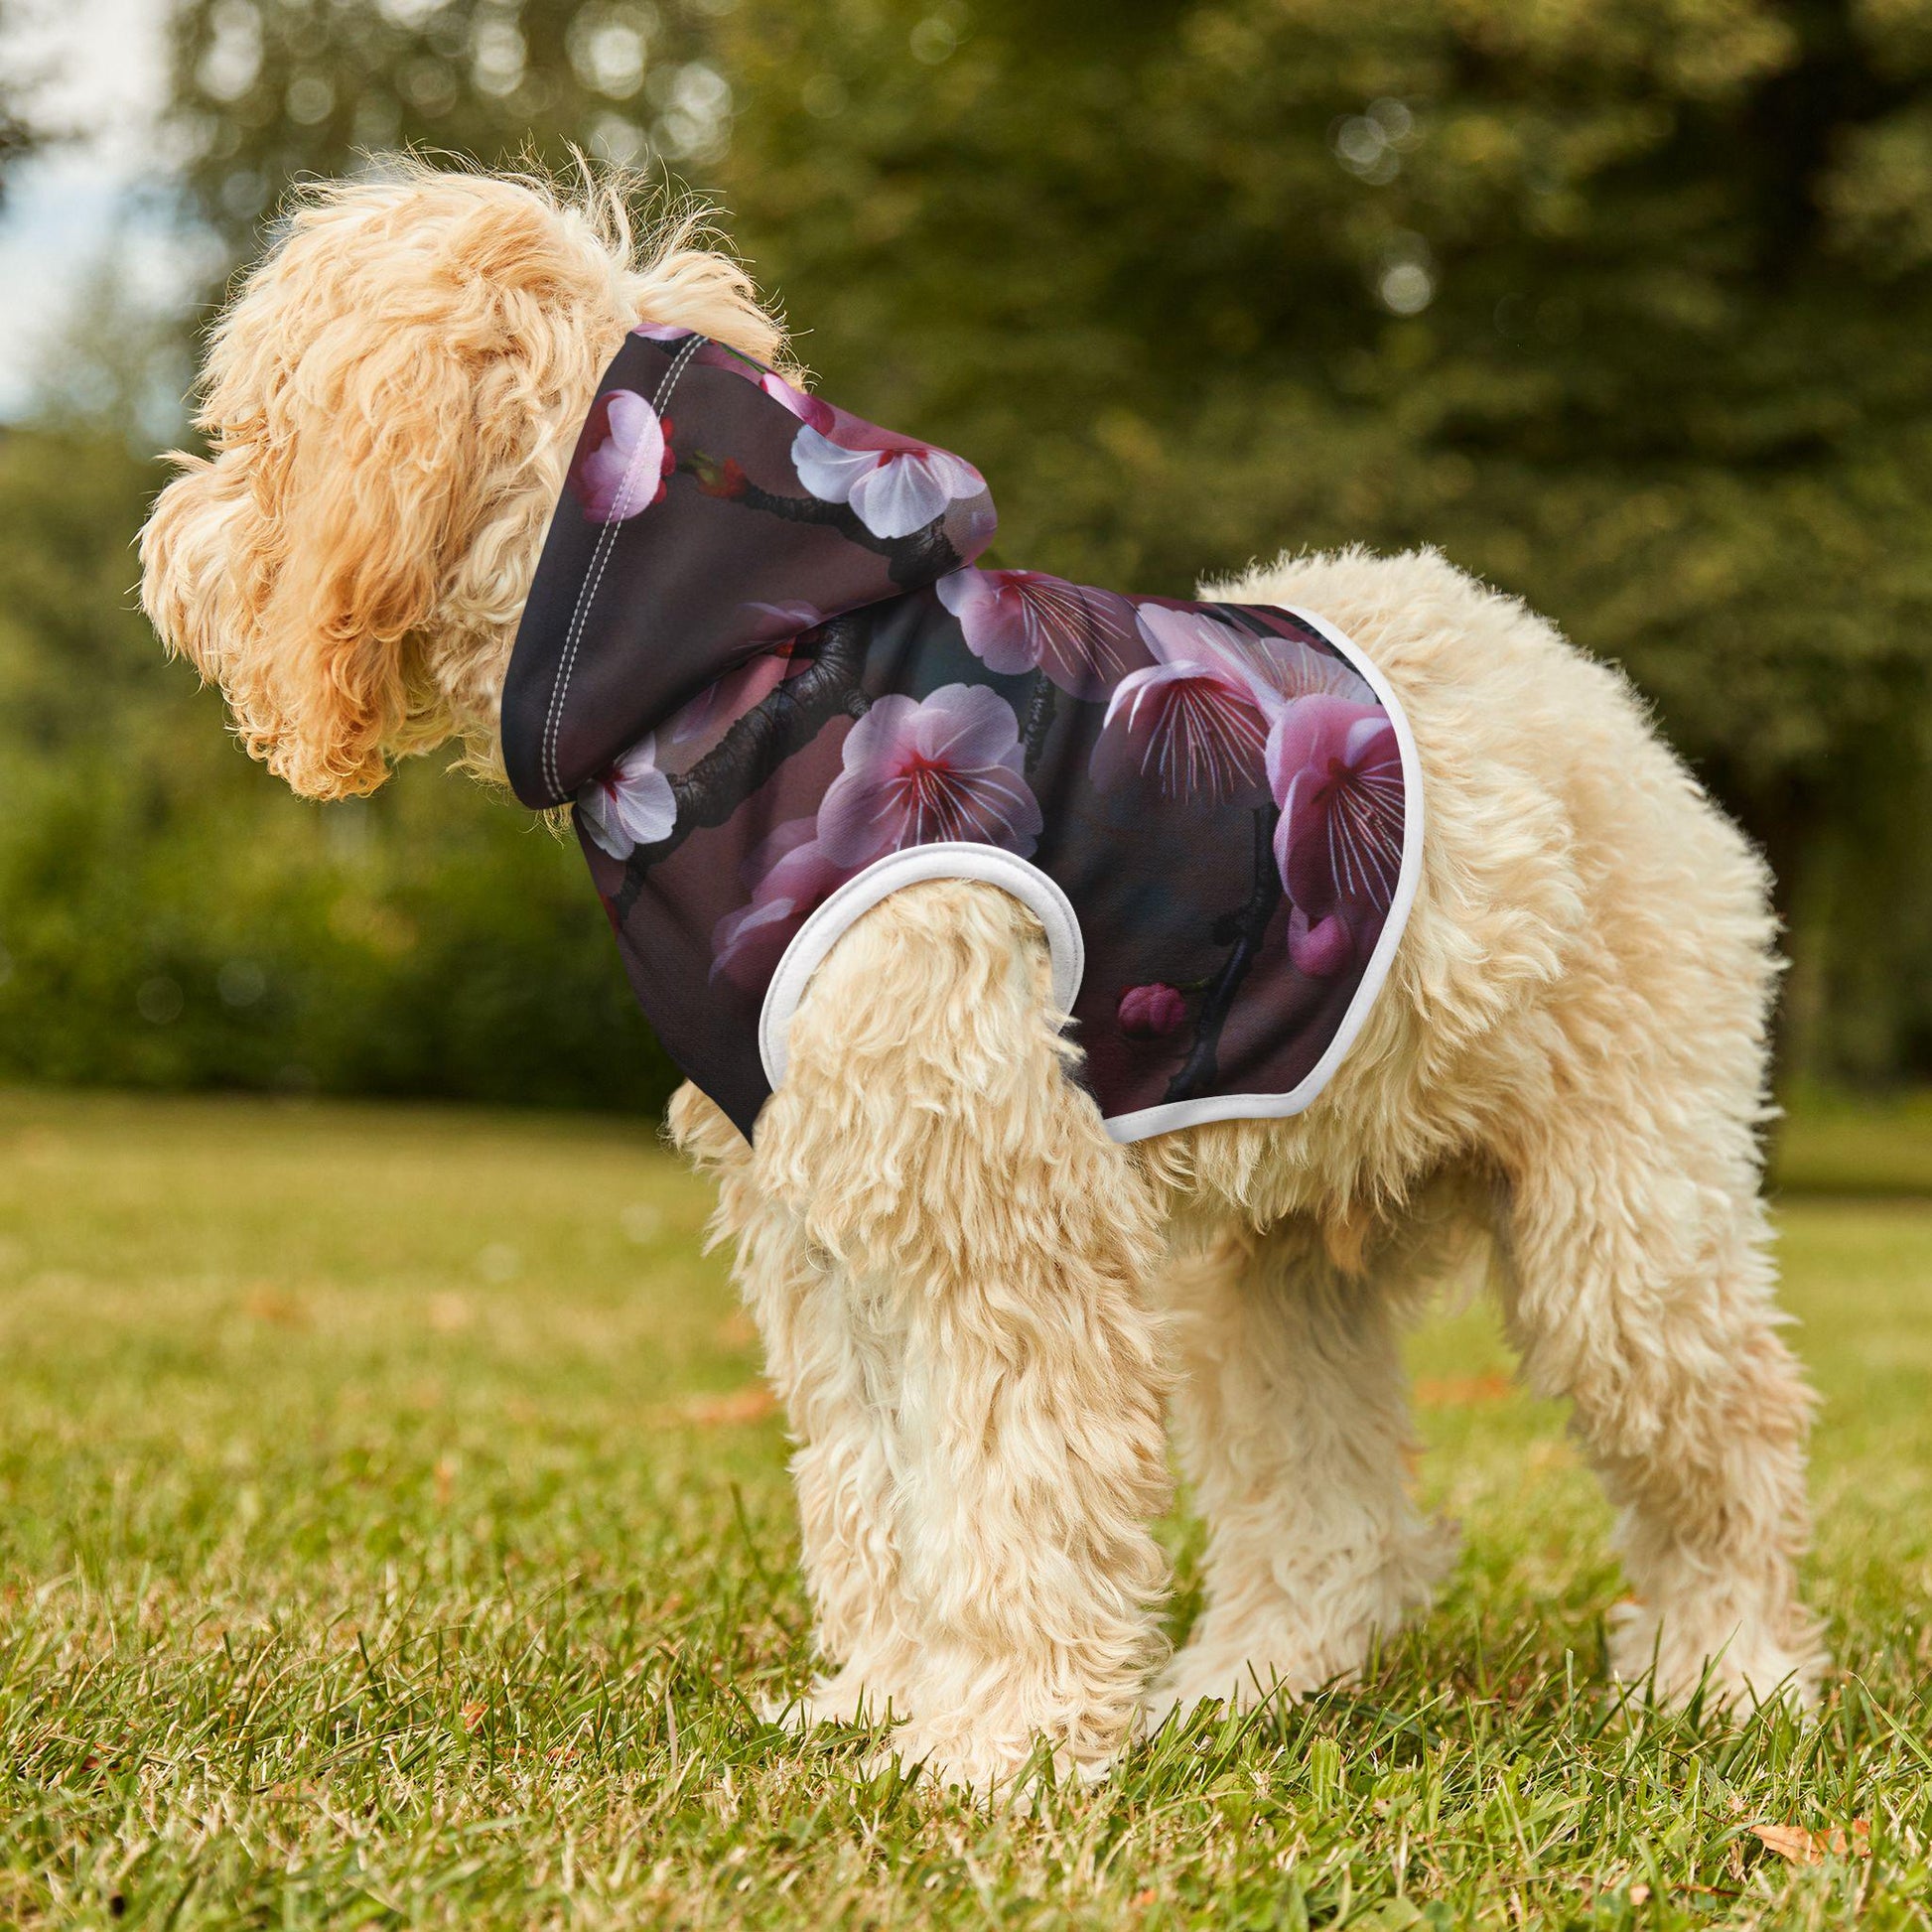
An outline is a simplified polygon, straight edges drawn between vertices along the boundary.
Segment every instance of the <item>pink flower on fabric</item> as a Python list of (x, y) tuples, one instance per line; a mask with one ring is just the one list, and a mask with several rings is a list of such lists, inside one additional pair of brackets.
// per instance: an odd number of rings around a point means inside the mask
[(569, 477), (569, 484), (589, 519), (607, 524), (625, 520), (661, 499), (676, 461), (670, 445), (670, 427), (641, 395), (620, 387), (600, 394), (592, 406)]
[(794, 659), (789, 642), (759, 654), (698, 694), (674, 715), (667, 729), (671, 744), (678, 747), (724, 732), (759, 704), (791, 673)]
[(1130, 988), (1121, 995), (1117, 1010), (1117, 1020), (1122, 1033), (1132, 1037), (1152, 1037), (1170, 1035), (1184, 1022), (1186, 1012), (1184, 997), (1174, 986), (1159, 982)]
[(659, 343), (678, 342), (689, 338), (696, 332), (687, 326), (676, 324), (639, 323), (630, 333), (635, 336)]
[(923, 529), (945, 513), (950, 503), (984, 493), (985, 482), (973, 466), (951, 453), (879, 428), (841, 411), (831, 411), (832, 420), (822, 428), (804, 418), (791, 448), (792, 463), (804, 487), (820, 501), (848, 504), (873, 536), (894, 540)]
[(1013, 708), (988, 687), (954, 684), (937, 689), (921, 703), (897, 693), (877, 700), (849, 734), (843, 748), (844, 768), (825, 793), (817, 818), (819, 844), (829, 861), (857, 869), (886, 852), (944, 840), (989, 843), (1030, 857), (1042, 825), (1040, 808), (1023, 774), (1024, 759)]
[(1328, 978), (1340, 973), (1352, 962), (1355, 954), (1355, 936), (1347, 922), (1339, 913), (1331, 913), (1311, 926), (1306, 914), (1298, 907), (1291, 912), (1288, 942), (1291, 961), (1299, 971), (1311, 978)]
[(676, 822), (676, 802), (669, 779), (657, 766), (655, 735), (642, 740), (578, 792), (576, 804), (595, 843), (615, 860), (627, 860), (637, 847), (651, 845), (668, 836)]
[(1393, 899), (1402, 857), (1405, 794), (1399, 743), (1391, 719), (1380, 706), (1318, 694), (1292, 703), (1276, 721), (1266, 751), (1270, 785), (1281, 812), (1274, 849), (1288, 896), (1310, 923), (1307, 949), (1331, 948), (1335, 940), (1320, 935), (1332, 913), (1354, 923), (1365, 915), (1386, 913)]
[(1250, 665), (1262, 703), (1272, 720), (1283, 705), (1311, 695), (1330, 695), (1368, 706), (1377, 703), (1371, 686), (1340, 657), (1321, 651), (1295, 637), (1274, 635), (1247, 639)]
[(754, 851), (743, 870), (754, 894), (749, 904), (721, 918), (713, 929), (713, 978), (724, 976), (752, 990), (766, 984), (803, 919), (851, 873), (827, 860), (816, 839), (816, 820), (804, 817), (779, 826)]
[(1053, 576), (1026, 570), (984, 570), (968, 567), (939, 578), (935, 588), (942, 605), (959, 621), (967, 646), (993, 671), (1008, 675), (1042, 669), (1055, 685), (1075, 698), (1097, 700), (1134, 662), (1144, 658), (1131, 602), (1117, 594), (1075, 586)]
[(759, 386), (799, 421), (823, 433), (831, 430), (835, 420), (835, 412), (831, 405), (800, 390), (783, 377), (770, 370), (763, 370), (759, 377)]
[(1170, 799), (1202, 794), (1215, 801), (1260, 795), (1265, 781), (1264, 755), (1271, 716), (1281, 700), (1260, 659), (1259, 642), (1205, 613), (1143, 604), (1137, 611), (1139, 631), (1157, 662), (1124, 676), (1114, 690), (1091, 761), (1094, 781), (1108, 784), (1136, 774), (1156, 778)]

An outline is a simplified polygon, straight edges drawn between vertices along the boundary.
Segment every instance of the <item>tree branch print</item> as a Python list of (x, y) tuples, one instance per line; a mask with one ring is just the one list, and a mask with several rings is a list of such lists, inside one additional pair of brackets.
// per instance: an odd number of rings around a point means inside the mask
[(753, 483), (734, 459), (719, 460), (698, 451), (680, 467), (680, 474), (691, 476), (706, 494), (754, 508), (788, 521), (820, 525), (833, 529), (849, 541), (885, 557), (892, 582), (902, 587), (923, 586), (961, 567), (962, 562), (940, 518), (904, 537), (884, 538), (871, 531), (847, 503), (776, 494)]
[(685, 772), (669, 776), (677, 814), (672, 832), (652, 845), (638, 847), (627, 860), (623, 885), (610, 902), (614, 921), (621, 928), (652, 867), (669, 857), (694, 831), (721, 826), (789, 758), (809, 744), (833, 717), (863, 717), (871, 702), (859, 683), (870, 625), (866, 613), (854, 613), (819, 625), (810, 665), (777, 686), (731, 727), (715, 748)]
[(1034, 672), (1022, 733), (1025, 774), (1030, 780), (1035, 774), (1056, 713), (1056, 688), (1051, 679), (1043, 670)]
[(1232, 1005), (1256, 960), (1272, 917), (1284, 897), (1283, 886), (1272, 848), (1279, 809), (1272, 804), (1254, 810), (1253, 885), (1247, 901), (1232, 917), (1234, 929), (1230, 953), (1203, 993), (1196, 1020), (1193, 1045), (1169, 1084), (1165, 1098), (1169, 1103), (1189, 1099), (1212, 1087), (1218, 1079), (1218, 1052), (1221, 1035)]

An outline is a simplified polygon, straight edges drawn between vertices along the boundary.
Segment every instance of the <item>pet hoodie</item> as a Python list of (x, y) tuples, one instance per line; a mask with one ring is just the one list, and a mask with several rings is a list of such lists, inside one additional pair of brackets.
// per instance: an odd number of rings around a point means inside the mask
[(1206, 1120), (1290, 1115), (1310, 1104), (1349, 1046), (1387, 973), (1420, 870), (1421, 796), (1413, 739), (1386, 681), (1337, 630), (1311, 612), (1119, 595), (1025, 570), (979, 568), (997, 521), (982, 476), (962, 458), (851, 417), (705, 337), (648, 325), (628, 337), (605, 375), (575, 450), (506, 673), (501, 736), (507, 773), (520, 800), (538, 810), (567, 803), (641, 1008), (671, 1059), (747, 1134), (784, 1072), (787, 1026), (816, 967), (854, 919), (910, 882), (960, 877), (1002, 886), (1039, 917), (1090, 1088), (1114, 1137), (1125, 1142)]

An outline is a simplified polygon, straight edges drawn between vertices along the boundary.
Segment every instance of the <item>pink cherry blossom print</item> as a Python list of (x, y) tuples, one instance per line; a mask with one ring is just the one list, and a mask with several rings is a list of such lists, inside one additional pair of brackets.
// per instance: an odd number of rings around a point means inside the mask
[(823, 433), (831, 430), (835, 421), (835, 412), (831, 406), (799, 389), (785, 378), (772, 371), (763, 370), (759, 378), (760, 387), (799, 421)]
[(1247, 657), (1251, 675), (1272, 720), (1282, 705), (1310, 695), (1329, 695), (1363, 705), (1377, 702), (1371, 686), (1343, 660), (1293, 636), (1271, 635), (1248, 639)]
[(827, 614), (810, 603), (794, 600), (779, 604), (755, 601), (740, 608), (753, 617), (747, 633), (756, 640), (775, 643), (789, 641), (826, 621)]
[(1311, 978), (1329, 978), (1343, 971), (1354, 959), (1355, 937), (1341, 914), (1331, 913), (1312, 926), (1299, 907), (1292, 910), (1288, 939), (1290, 958), (1297, 970)]
[(790, 899), (781, 896), (754, 901), (719, 920), (713, 932), (713, 961), (709, 978), (726, 979), (750, 991), (769, 981), (806, 913)]
[(887, 852), (942, 840), (994, 844), (1024, 856), (1032, 855), (1042, 824), (1039, 806), (1024, 776), (1018, 721), (1012, 708), (987, 686), (944, 685), (921, 702), (897, 693), (875, 701), (844, 742), (842, 771), (825, 793), (818, 814), (818, 843), (832, 862), (856, 868)]
[(1317, 694), (1290, 704), (1273, 727), (1266, 753), (1270, 785), (1281, 812), (1274, 849), (1288, 896), (1311, 922), (1311, 945), (1331, 912), (1351, 917), (1387, 911), (1393, 899), (1402, 857), (1404, 785), (1399, 743), (1389, 715), (1380, 707)]
[(998, 515), (989, 496), (976, 499), (949, 521), (948, 531), (957, 554), (963, 562), (970, 562), (978, 558), (991, 544), (998, 531)]
[(1117, 1020), (1122, 1033), (1131, 1037), (1158, 1037), (1173, 1034), (1186, 1019), (1185, 997), (1173, 985), (1158, 982), (1129, 988), (1121, 995), (1117, 1010)]
[(663, 497), (675, 461), (669, 439), (669, 427), (643, 397), (630, 390), (613, 389), (600, 394), (592, 406), (569, 477), (569, 484), (589, 519), (607, 524), (626, 520)]
[(781, 823), (757, 844), (739, 866), (740, 881), (756, 898), (795, 890), (788, 882), (797, 876), (780, 872), (787, 861), (815, 844), (817, 832), (816, 816), (806, 816)]
[(885, 430), (836, 410), (831, 424), (824, 430), (802, 420), (791, 450), (792, 464), (804, 487), (821, 501), (848, 504), (868, 531), (882, 539), (901, 538), (922, 529), (944, 514), (952, 501), (972, 498), (985, 492), (984, 480), (972, 465), (945, 451)]
[(750, 989), (767, 983), (800, 923), (851, 873), (829, 862), (816, 840), (816, 820), (803, 818), (782, 824), (756, 849), (742, 871), (753, 894), (749, 903), (719, 920), (714, 929), (712, 978), (725, 977)]
[(1114, 690), (1091, 760), (1095, 782), (1116, 783), (1135, 775), (1154, 779), (1168, 799), (1203, 796), (1214, 802), (1262, 795), (1265, 782), (1264, 758), (1270, 719), (1280, 699), (1259, 669), (1253, 641), (1227, 623), (1202, 612), (1142, 604), (1137, 612), (1139, 631), (1157, 662), (1124, 676)]
[(667, 730), (671, 745), (680, 747), (723, 734), (742, 717), (753, 710), (791, 673), (795, 662), (789, 641), (761, 653), (704, 690), (673, 715)]
[(1047, 574), (1023, 570), (984, 570), (968, 567), (939, 578), (935, 588), (942, 605), (958, 620), (967, 645), (992, 671), (1008, 675), (1042, 669), (1056, 686), (1075, 698), (1098, 700), (1147, 653), (1137, 630), (1133, 604), (1117, 594), (1076, 586)]
[(676, 804), (670, 781), (657, 765), (655, 735), (641, 741), (577, 793), (577, 807), (595, 843), (615, 860), (627, 860), (637, 847), (651, 845), (668, 836), (676, 822)]
[(636, 325), (630, 333), (640, 338), (664, 344), (683, 341), (697, 333), (686, 325), (648, 322)]

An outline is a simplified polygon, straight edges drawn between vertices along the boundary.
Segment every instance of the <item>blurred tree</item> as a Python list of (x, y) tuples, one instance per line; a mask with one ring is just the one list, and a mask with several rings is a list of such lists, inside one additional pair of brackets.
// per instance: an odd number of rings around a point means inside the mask
[(819, 8), (747, 0), (722, 37), (740, 113), (724, 180), (745, 248), (785, 299), (805, 354), (852, 404), (970, 452), (994, 480), (1012, 557), (1163, 592), (1290, 545), (1430, 543), (1547, 611), (1588, 647), (1625, 663), (1706, 776), (1769, 849), (1795, 934), (1792, 1043), (1802, 1066), (1873, 1073), (1932, 1053), (1932, 851), (1921, 830), (1932, 726), (1932, 3), (1905, 0), (1258, 0), (1096, 6), (1088, 0), (831, 0)]
[(711, 20), (734, 0), (687, 0), (682, 8), (649, 0), (190, 0), (175, 13), (173, 123), (186, 148), (185, 181), (197, 213), (242, 254), (289, 182), (305, 174), (337, 175), (368, 155), (407, 146), (460, 154), (502, 167), (528, 155), (558, 166), (572, 141), (603, 162), (628, 166), (657, 158), (703, 168), (719, 159), (730, 139), (731, 87), (705, 57)]
[(164, 659), (133, 598), (133, 539), (159, 467), (131, 455), (117, 425), (59, 417), (0, 433), (0, 1077), (174, 1087), (222, 1086), (409, 1094), (655, 1111), (674, 1077), (637, 1016), (604, 925), (586, 899), (578, 855), (513, 808), (421, 760), (375, 800), (326, 808), (300, 802), (248, 760), (224, 731), (218, 699)]
[[(9, 62), (7, 70), (0, 72), (0, 205), (4, 205), (8, 177), (17, 163), (42, 143), (44, 135), (31, 118), (27, 101), (35, 77), (16, 62)], [(0, 3), (0, 44), (4, 44), (17, 25), (18, 8), (11, 0)]]
[[(174, 128), (192, 208), (240, 257), (293, 175), (355, 167), (357, 151), (411, 141), (504, 163), (526, 148), (554, 163), (572, 138), (606, 159), (668, 165), (725, 194), (741, 244), (789, 309), (801, 353), (843, 400), (967, 451), (995, 483), (1009, 556), (1131, 588), (1172, 591), (1287, 545), (1436, 543), (1627, 666), (1711, 783), (1768, 847), (1794, 927), (1791, 1043), (1801, 1070), (1871, 1076), (1932, 1067), (1932, 4), (1928, 0), (186, 0), (177, 15)], [(320, 958), (345, 930), (388, 932), (409, 873), (420, 949), (443, 929), (484, 932), (439, 899), (483, 804), (410, 777), (362, 820), (385, 859), (382, 917), (312, 920)], [(406, 947), (368, 965), (358, 998), (436, 1001)], [(488, 942), (550, 961), (543, 909), (513, 942), (506, 910)], [(211, 821), (200, 859), (213, 879), (240, 864)], [(429, 1077), (398, 1048), (381, 1083)], [(134, 806), (111, 836), (145, 837)]]

